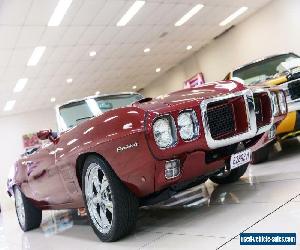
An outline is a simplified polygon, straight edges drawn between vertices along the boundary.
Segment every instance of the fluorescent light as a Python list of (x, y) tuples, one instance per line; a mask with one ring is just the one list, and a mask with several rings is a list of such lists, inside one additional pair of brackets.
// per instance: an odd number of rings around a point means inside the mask
[(100, 93), (100, 91), (96, 91), (95, 94), (95, 95), (99, 95)]
[(159, 73), (161, 70), (161, 68), (156, 68), (156, 72)]
[(135, 89), (134, 90), (138, 87), (135, 85), (131, 87), (133, 88), (131, 89)]
[(44, 46), (38, 46), (40, 47), (36, 47), (33, 52), (29, 60), (28, 61), (27, 66), (36, 66), (43, 55), (46, 49), (46, 47)]
[(60, 0), (57, 5), (52, 15), (49, 20), (48, 25), (53, 27), (55, 26), (59, 26), (63, 19), (66, 13), (72, 2), (72, 0)]
[(248, 7), (242, 7), (240, 8), (235, 12), (229, 16), (218, 25), (223, 26), (224, 26), (231, 22), (236, 18), (241, 15), (248, 10)]
[(89, 54), (90, 57), (92, 57), (96, 56), (97, 52), (96, 54), (96, 51), (90, 51)]
[(23, 79), (19, 79), (18, 82), (17, 82), (15, 87), (13, 91), (16, 92), (21, 92), (24, 88), (26, 85), (28, 81), (28, 79), (26, 78), (21, 78)]
[(137, 0), (139, 1), (135, 1), (131, 7), (128, 10), (119, 21), (118, 20), (117, 26), (125, 26), (137, 13), (144, 5), (145, 3), (145, 1)]
[(193, 48), (192, 45), (188, 45), (186, 48), (187, 50), (191, 50)]
[(180, 26), (187, 22), (187, 21), (200, 11), (204, 6), (205, 5), (199, 4), (198, 4), (191, 9), (191, 10), (178, 20), (175, 24), (175, 26)]
[(53, 103), (57, 100), (56, 99), (55, 97), (51, 97), (50, 101)]
[(144, 53), (148, 53), (152, 50), (149, 48), (145, 48), (144, 51)]
[(11, 111), (13, 108), (16, 102), (16, 100), (10, 100), (12, 101), (8, 101), (5, 106), (3, 110), (6, 111)]
[(72, 83), (73, 81), (73, 79), (71, 78), (69, 78), (67, 79), (66, 80), (67, 83)]

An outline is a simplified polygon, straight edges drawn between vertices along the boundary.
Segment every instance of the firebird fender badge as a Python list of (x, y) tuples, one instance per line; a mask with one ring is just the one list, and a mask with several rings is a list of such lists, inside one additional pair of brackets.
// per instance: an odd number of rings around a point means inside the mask
[(138, 142), (133, 142), (135, 143), (128, 144), (124, 146), (119, 146), (117, 149), (118, 154), (120, 152), (122, 152), (129, 149), (135, 148), (139, 146)]

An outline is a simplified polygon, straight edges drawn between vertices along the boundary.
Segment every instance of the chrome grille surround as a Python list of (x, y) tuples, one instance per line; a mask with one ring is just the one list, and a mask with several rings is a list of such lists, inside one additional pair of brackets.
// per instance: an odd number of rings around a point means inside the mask
[[(223, 96), (219, 96), (208, 99), (202, 101), (200, 105), (203, 125), (207, 144), (210, 149), (213, 149), (222, 147), (236, 143), (249, 139), (253, 137), (257, 134), (257, 127), (256, 120), (255, 107), (253, 93), (251, 90), (247, 89), (242, 91), (230, 94)], [(247, 117), (248, 128), (246, 132), (238, 134), (228, 138), (217, 140), (213, 138), (210, 131), (208, 119), (207, 114), (207, 108), (208, 104), (217, 102), (229, 99), (236, 97), (240, 97), (241, 96), (244, 98)]]

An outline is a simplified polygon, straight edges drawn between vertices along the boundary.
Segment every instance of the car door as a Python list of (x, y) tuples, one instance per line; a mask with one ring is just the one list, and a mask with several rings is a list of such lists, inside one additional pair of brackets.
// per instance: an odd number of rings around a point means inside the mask
[(34, 195), (36, 200), (40, 202), (45, 206), (50, 205), (48, 206), (67, 203), (69, 198), (66, 193), (55, 162), (56, 154), (61, 149), (51, 142), (49, 142), (29, 158), (27, 162), (27, 170), (28, 182), (31, 189)]

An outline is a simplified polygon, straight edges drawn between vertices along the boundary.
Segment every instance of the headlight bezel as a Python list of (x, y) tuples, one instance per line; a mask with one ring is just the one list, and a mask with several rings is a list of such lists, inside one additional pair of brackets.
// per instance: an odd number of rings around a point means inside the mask
[[(195, 140), (199, 137), (200, 133), (200, 126), (196, 111), (193, 109), (185, 109), (180, 111), (177, 117), (177, 128), (179, 135), (182, 140), (186, 142), (190, 142)], [(192, 137), (188, 138), (186, 138), (182, 135), (181, 128), (184, 126), (181, 126), (179, 120), (182, 115), (186, 115), (184, 114), (190, 114), (190, 118), (193, 126), (193, 133)]]
[[(152, 131), (154, 139), (155, 142), (158, 147), (163, 150), (165, 149), (172, 148), (176, 146), (178, 142), (177, 133), (177, 129), (174, 118), (171, 114), (165, 114), (157, 116), (153, 121), (152, 126)], [(160, 120), (167, 120), (168, 122), (169, 128), (171, 129), (172, 143), (169, 145), (164, 145), (164, 146), (159, 143), (157, 135), (155, 133), (155, 124)]]

